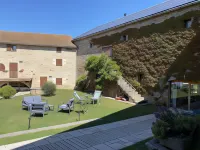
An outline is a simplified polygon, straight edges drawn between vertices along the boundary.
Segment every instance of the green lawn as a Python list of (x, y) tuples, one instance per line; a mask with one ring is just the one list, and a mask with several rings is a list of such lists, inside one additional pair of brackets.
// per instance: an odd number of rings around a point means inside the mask
[(56, 129), (55, 129), (44, 131), (39, 132), (35, 133), (31, 133), (18, 136), (4, 138), (0, 139), (0, 145), (4, 145), (20, 142), (30, 140), (43, 137), (48, 136), (56, 135), (57, 134), (61, 132), (65, 132), (69, 130), (70, 129), (77, 127), (75, 126), (71, 126), (71, 127)]
[[(81, 115), (81, 120), (84, 120), (96, 118), (102, 118), (102, 120), (97, 121), (78, 127), (81, 128), (110, 122), (127, 119), (133, 117), (149, 114), (155, 111), (155, 107), (151, 105), (145, 106), (133, 106), (129, 104), (119, 102), (104, 98), (101, 98), (101, 105), (89, 105), (89, 112)], [(0, 134), (3, 134), (23, 130), (27, 130), (28, 126), (28, 122), (29, 112), (26, 110), (22, 110), (21, 107), (22, 100), (22, 96), (13, 99), (5, 100), (0, 100)], [(73, 97), (73, 90), (58, 90), (55, 96), (49, 97), (44, 97), (44, 99), (48, 100), (49, 104), (53, 104), (55, 107), (55, 111), (50, 111), (49, 114), (42, 117), (33, 117), (31, 121), (31, 129), (36, 128), (44, 127), (61, 124), (72, 122), (76, 122), (78, 118), (77, 112), (72, 112), (69, 116), (66, 112), (56, 112), (58, 104), (65, 102), (66, 103), (69, 99)], [(82, 95), (85, 93), (80, 93), (78, 94)]]

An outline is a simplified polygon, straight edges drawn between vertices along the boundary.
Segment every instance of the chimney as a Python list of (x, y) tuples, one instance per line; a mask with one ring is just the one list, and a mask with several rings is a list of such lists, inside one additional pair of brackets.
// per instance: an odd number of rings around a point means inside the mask
[(125, 14), (124, 12), (124, 16), (127, 16), (126, 12)]

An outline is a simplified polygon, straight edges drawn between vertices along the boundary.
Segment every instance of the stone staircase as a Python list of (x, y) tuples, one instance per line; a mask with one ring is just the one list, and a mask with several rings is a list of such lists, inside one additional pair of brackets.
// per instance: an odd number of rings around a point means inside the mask
[(123, 91), (124, 92), (129, 96), (129, 101), (134, 101), (132, 102), (137, 103), (143, 100), (144, 100), (144, 96), (143, 98), (136, 90), (127, 80), (122, 77), (120, 77), (120, 78), (117, 83), (118, 83), (118, 84)]

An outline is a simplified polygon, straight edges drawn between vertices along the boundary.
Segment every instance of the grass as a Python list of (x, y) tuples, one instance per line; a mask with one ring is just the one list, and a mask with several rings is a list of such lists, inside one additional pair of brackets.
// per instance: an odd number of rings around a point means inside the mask
[(30, 140), (43, 137), (48, 136), (50, 136), (55, 135), (59, 133), (68, 131), (68, 130), (73, 128), (77, 126), (71, 126), (71, 127), (56, 129), (49, 130), (47, 131), (43, 131), (35, 133), (31, 133), (17, 136), (4, 138), (0, 139), (0, 145), (5, 145), (13, 143), (17, 143), (18, 142)]
[[(155, 107), (151, 105), (145, 106), (133, 106), (129, 104), (122, 103), (104, 98), (101, 98), (101, 105), (89, 105), (89, 112), (81, 116), (81, 120), (84, 120), (98, 118), (102, 118), (102, 120), (87, 124), (79, 127), (82, 128), (99, 124), (107, 123), (115, 121), (122, 120), (143, 115), (146, 115), (154, 112)], [(0, 100), (0, 123), (1, 121), (0, 128), (0, 134), (2, 134), (19, 131), (23, 130), (27, 130), (28, 126), (28, 122), (29, 112), (26, 110), (22, 110), (21, 107), (22, 100), (22, 96), (20, 96), (15, 98), (6, 100), (4, 99)], [(49, 114), (42, 117), (32, 117), (31, 124), (31, 129), (50, 126), (54, 125), (63, 124), (71, 122), (76, 122), (78, 118), (78, 114), (74, 111), (69, 115), (65, 112), (59, 112), (55, 111), (50, 111)], [(47, 100), (48, 100), (49, 104), (53, 104), (57, 110), (58, 104), (66, 103), (69, 99), (73, 97), (73, 90), (58, 90), (55, 96), (49, 97), (42, 97)], [(82, 95), (85, 93), (80, 93), (78, 94)]]
[(125, 148), (122, 150), (148, 150), (148, 149), (145, 144), (147, 142), (153, 138), (149, 138), (145, 140), (137, 143), (131, 146)]

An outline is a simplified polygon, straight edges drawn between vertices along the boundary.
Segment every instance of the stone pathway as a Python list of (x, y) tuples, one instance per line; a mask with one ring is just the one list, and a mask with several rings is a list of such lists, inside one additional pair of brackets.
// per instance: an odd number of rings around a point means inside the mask
[(79, 125), (91, 122), (99, 119), (97, 117), (96, 119), (92, 119), (80, 121), (70, 123), (58, 125), (45, 127), (39, 128), (28, 130), (20, 131), (11, 133), (3, 134), (0, 135), (0, 139), (3, 138), (17, 136), (31, 133), (35, 133), (37, 132), (49, 130), (54, 129), (64, 128), (72, 126)]
[(62, 133), (51, 136), (45, 137), (38, 139), (27, 141), (17, 143), (8, 145), (0, 146), (0, 150), (16, 149), (19, 150), (56, 150), (112, 150), (116, 150), (132, 145), (136, 143), (152, 136), (151, 127), (152, 123), (155, 119), (153, 115), (149, 115), (116, 122), (92, 127), (73, 131)]

